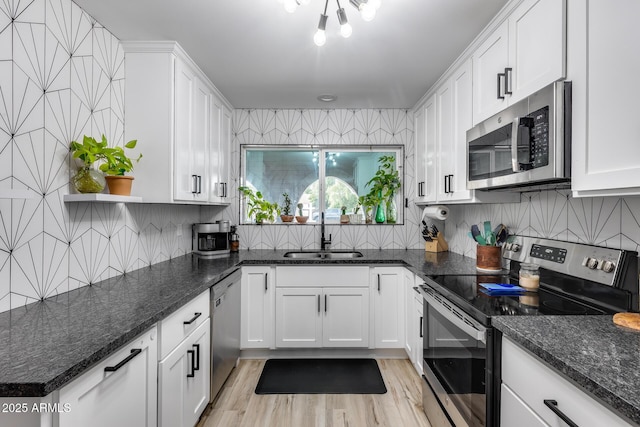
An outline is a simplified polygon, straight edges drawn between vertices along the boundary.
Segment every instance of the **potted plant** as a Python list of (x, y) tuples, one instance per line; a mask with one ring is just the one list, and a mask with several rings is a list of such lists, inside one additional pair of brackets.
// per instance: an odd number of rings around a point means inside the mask
[(280, 216), (283, 223), (288, 223), (292, 222), (294, 217), (291, 213), (291, 200), (288, 194), (289, 193), (283, 193), (284, 201), (284, 203), (282, 209), (282, 213)]
[(103, 150), (108, 146), (105, 138), (100, 142), (96, 141), (95, 138), (84, 135), (82, 143), (73, 140), (70, 145), (70, 150), (74, 159), (79, 159), (82, 163), (71, 180), (74, 187), (79, 193), (98, 193), (103, 192), (106, 182), (103, 174), (93, 168), (95, 162), (103, 158)]
[(303, 206), (303, 204), (302, 203), (298, 203), (297, 206), (299, 213), (300, 214), (295, 217), (297, 222), (303, 224), (307, 222), (308, 218), (308, 216), (303, 216), (303, 210), (302, 212)]
[(397, 218), (397, 208), (395, 200), (396, 191), (401, 187), (401, 182), (398, 171), (395, 167), (395, 156), (382, 156), (377, 160), (380, 164), (379, 168), (372, 179), (367, 182), (367, 186), (371, 185), (371, 190), (369, 194), (377, 201), (378, 208), (376, 214), (376, 222), (384, 222), (383, 218), (385, 213), (382, 207), (382, 203), (386, 201), (386, 219), (387, 223), (395, 223)]
[[(70, 147), (73, 158), (81, 160), (82, 163), (72, 181), (76, 190), (82, 193), (94, 193), (101, 192), (104, 188), (106, 182), (109, 184), (109, 189), (111, 194), (130, 195), (131, 183), (134, 177), (124, 177), (124, 173), (133, 170), (133, 161), (126, 156), (122, 147), (109, 147), (106, 137), (103, 134), (100, 142), (94, 138), (85, 135), (82, 142), (72, 141)], [(120, 190), (112, 187), (110, 176), (118, 176), (125, 179), (127, 184), (128, 190)], [(98, 168), (108, 176), (106, 181), (104, 175), (93, 168), (94, 163), (100, 161), (104, 161)], [(137, 143), (136, 139), (125, 143), (125, 148), (133, 149)], [(136, 160), (137, 163), (142, 157), (141, 153)]]
[(250, 187), (242, 186), (237, 189), (247, 198), (247, 205), (248, 209), (247, 214), (249, 218), (255, 218), (256, 224), (271, 223), (275, 221), (276, 217), (280, 212), (279, 204), (270, 202), (265, 199), (260, 191), (254, 192)]
[(349, 223), (350, 220), (349, 215), (346, 214), (346, 206), (342, 206), (341, 209), (340, 223), (345, 224)]
[[(107, 147), (103, 151), (105, 162), (98, 167), (105, 173), (108, 187), (111, 194), (130, 196), (132, 183), (134, 178), (131, 176), (125, 176), (125, 173), (133, 171), (133, 162), (125, 153), (123, 147), (118, 146), (111, 148)], [(131, 140), (124, 145), (125, 148), (132, 149), (136, 146), (138, 140)], [(136, 164), (142, 157), (141, 153), (135, 160)], [(103, 141), (106, 142), (104, 135), (103, 136)]]

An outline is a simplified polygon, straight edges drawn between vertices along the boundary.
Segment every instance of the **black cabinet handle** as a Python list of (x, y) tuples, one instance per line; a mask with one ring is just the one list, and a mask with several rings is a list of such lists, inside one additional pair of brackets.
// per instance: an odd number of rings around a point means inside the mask
[(193, 344), (192, 346), (194, 347), (196, 351), (195, 356), (195, 361), (193, 370), (195, 371), (200, 369), (200, 344)]
[(321, 311), (321, 297), (318, 293), (317, 304), (317, 309), (319, 315)]
[(379, 273), (377, 276), (377, 289), (379, 293), (381, 289), (381, 277)]
[(325, 308), (325, 313), (327, 313), (327, 295), (325, 294), (324, 298), (325, 302), (324, 300)]
[(419, 337), (422, 338), (423, 338), (423, 316), (420, 316), (420, 320)]
[(452, 189), (452, 187), (451, 182), (454, 175), (452, 174), (450, 174), (446, 177), (448, 181), (448, 193), (452, 194), (455, 192)]
[(197, 193), (200, 194), (201, 194), (202, 186), (202, 178), (199, 174), (197, 177)]
[[(187, 350), (187, 355), (190, 357), (191, 361), (191, 373), (187, 373), (187, 378), (193, 378), (195, 375), (195, 351), (193, 350)], [(187, 363), (189, 362), (187, 359)]]
[(142, 349), (132, 349), (129, 356), (128, 356), (124, 359), (114, 366), (108, 366), (104, 368), (105, 373), (106, 372), (115, 372), (135, 357), (142, 352)]
[(194, 321), (202, 315), (203, 314), (199, 312), (195, 312), (197, 313), (194, 313), (194, 317), (187, 321), (184, 321), (183, 324), (188, 325), (192, 324)]
[(575, 423), (566, 415), (558, 408), (558, 404), (556, 400), (550, 399), (549, 399), (542, 400), (546, 406), (560, 418), (569, 426), (572, 427), (577, 427), (579, 426)]
[(505, 74), (503, 73), (498, 73), (497, 76), (497, 98), (500, 99), (504, 99), (505, 97), (502, 91), (503, 87), (503, 83), (505, 78)]
[(448, 175), (444, 175), (444, 193), (447, 194), (448, 192), (447, 183), (447, 179)]
[(227, 183), (223, 182), (222, 184), (223, 192), (222, 197), (227, 197)]
[(268, 291), (268, 273), (265, 273), (264, 279), (265, 291), (265, 292)]
[(192, 189), (191, 193), (193, 194), (197, 194), (197, 175), (192, 175)]
[(513, 69), (511, 67), (507, 67), (506, 69), (505, 67), (505, 82), (504, 93), (507, 95), (512, 95), (512, 73)]

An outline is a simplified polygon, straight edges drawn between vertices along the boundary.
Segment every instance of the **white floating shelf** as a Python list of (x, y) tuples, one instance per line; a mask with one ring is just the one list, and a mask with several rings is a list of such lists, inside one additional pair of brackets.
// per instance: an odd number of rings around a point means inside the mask
[(63, 202), (89, 202), (112, 203), (142, 203), (142, 198), (133, 196), (124, 196), (101, 193), (92, 193), (90, 194), (70, 194), (64, 195)]
[(32, 199), (36, 197), (36, 193), (30, 190), (24, 189), (0, 189), (0, 199)]

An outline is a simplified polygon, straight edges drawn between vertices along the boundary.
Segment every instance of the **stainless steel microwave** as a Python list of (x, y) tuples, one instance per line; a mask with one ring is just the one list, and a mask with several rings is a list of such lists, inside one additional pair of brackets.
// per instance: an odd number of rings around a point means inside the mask
[(467, 131), (467, 189), (493, 189), (514, 188), (546, 184), (565, 184), (570, 182), (571, 170), (571, 81), (560, 81), (546, 87), (489, 118)]

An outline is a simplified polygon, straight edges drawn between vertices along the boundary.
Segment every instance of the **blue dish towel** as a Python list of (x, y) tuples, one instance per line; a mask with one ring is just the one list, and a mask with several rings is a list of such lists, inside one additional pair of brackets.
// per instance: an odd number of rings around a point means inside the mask
[(505, 283), (481, 283), (479, 285), (482, 287), (481, 291), (489, 295), (520, 295), (526, 292), (526, 289), (516, 285)]

